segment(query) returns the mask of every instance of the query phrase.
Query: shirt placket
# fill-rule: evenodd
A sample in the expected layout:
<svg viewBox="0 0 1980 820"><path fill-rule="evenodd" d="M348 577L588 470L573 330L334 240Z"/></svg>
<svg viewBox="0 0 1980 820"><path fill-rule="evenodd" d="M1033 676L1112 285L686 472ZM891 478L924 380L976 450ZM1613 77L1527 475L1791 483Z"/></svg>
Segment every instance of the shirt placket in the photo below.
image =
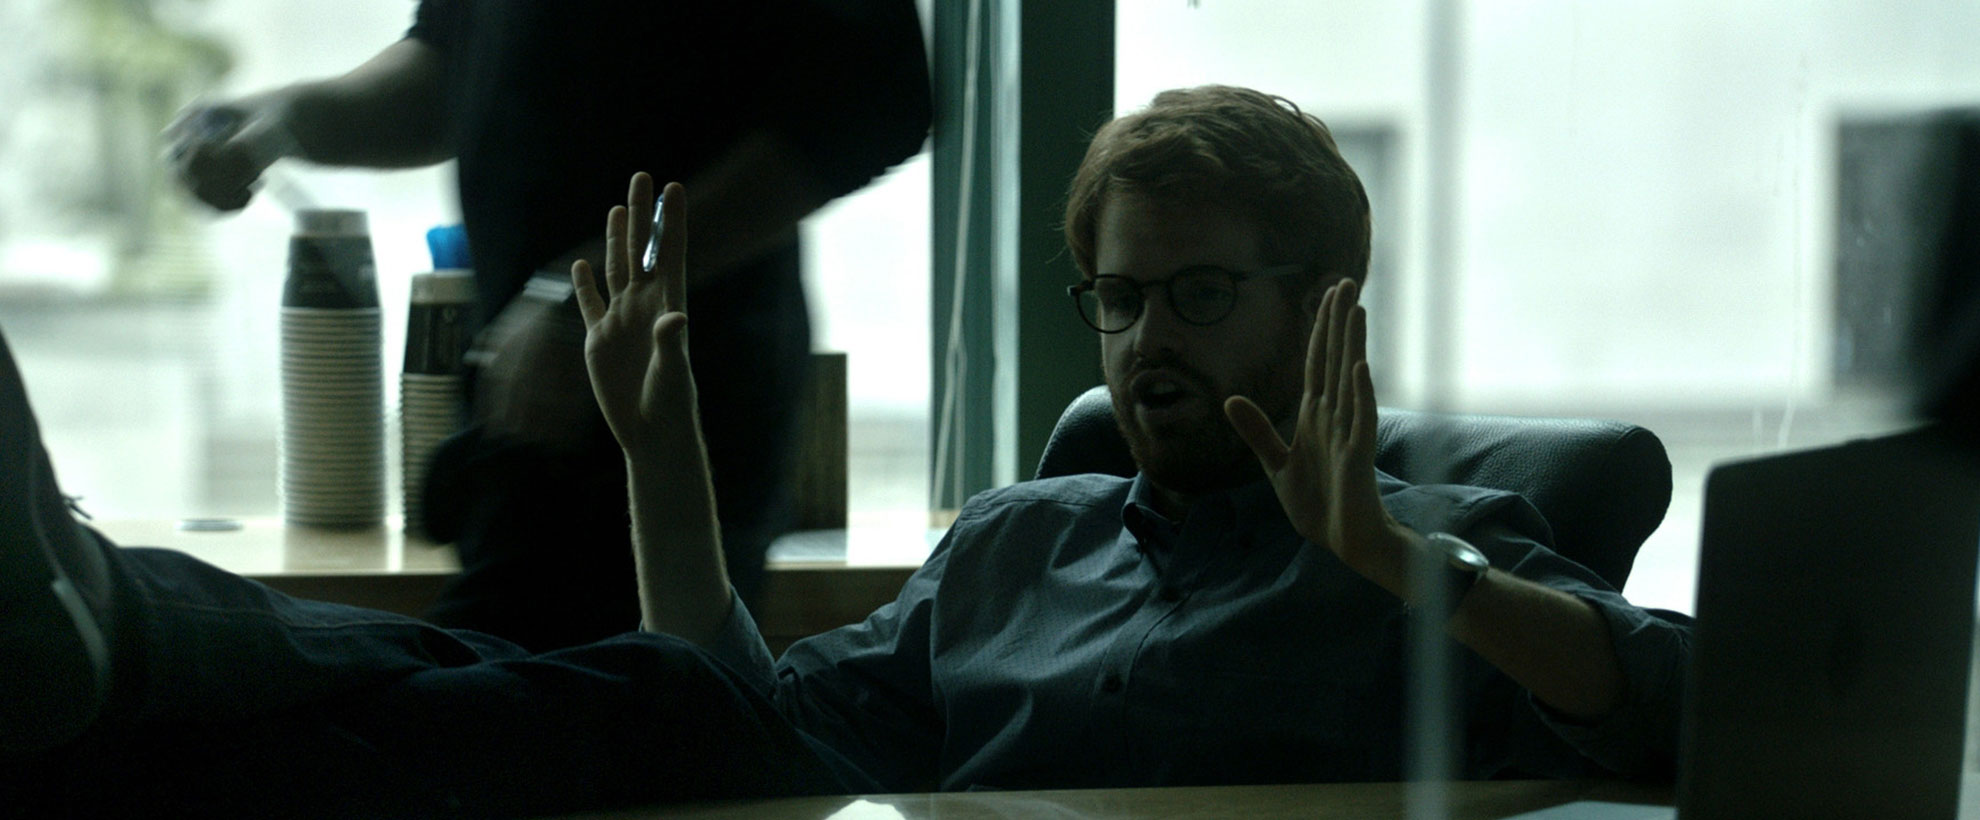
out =
<svg viewBox="0 0 1980 820"><path fill-rule="evenodd" d="M1134 782L1134 773L1143 767L1142 755L1129 719L1135 671L1153 636L1164 621L1179 611L1189 598L1189 591L1176 582L1180 576L1173 563L1178 545L1178 535L1164 526L1161 531L1145 532L1149 539L1160 543L1139 547L1140 559L1146 568L1148 583L1136 593L1140 598L1139 606L1119 631L1091 681L1095 726L1117 738L1120 748L1113 776L1114 782ZM1166 563L1149 555L1158 551L1171 559Z"/></svg>

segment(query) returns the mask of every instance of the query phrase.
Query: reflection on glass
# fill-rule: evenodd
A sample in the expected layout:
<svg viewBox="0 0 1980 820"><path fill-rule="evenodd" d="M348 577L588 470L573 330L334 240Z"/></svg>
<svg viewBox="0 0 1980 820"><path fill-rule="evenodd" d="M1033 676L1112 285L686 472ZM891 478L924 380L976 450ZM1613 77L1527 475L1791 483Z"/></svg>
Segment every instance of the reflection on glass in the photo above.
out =
<svg viewBox="0 0 1980 820"><path fill-rule="evenodd" d="M115 519L274 515L278 400L277 311L289 218L278 195L262 196L238 215L218 220L167 185L158 134L181 106L201 96L222 96L346 70L404 34L411 7L402 3L276 2L269 0L22 0L0 6L0 163L0 317L32 386L66 481L87 495L93 512ZM914 159L857 195L840 199L806 223L805 268L814 302L816 346L849 355L851 505L853 524L926 523L927 252L927 161ZM273 167L285 186L326 207L358 207L372 214L388 361L403 347L409 277L431 267L423 235L432 225L457 222L452 166L404 171L329 170L283 163ZM397 452L388 464L389 507L400 506Z"/></svg>
<svg viewBox="0 0 1980 820"><path fill-rule="evenodd" d="M1866 376L1897 318L1877 307L1903 295L1895 284L1868 302L1839 255L1838 211L1852 129L1863 123L1970 102L1980 90L1980 57L1956 34L1980 25L1980 8L1953 0L1897 5L1858 0L1809 8L1756 2L1732 8L1699 0L1642 5L1554 0L1528 4L1453 3L1455 103L1446 113L1456 145L1448 178L1429 178L1431 4L1123 4L1118 12L1116 99L1132 103L1165 88L1223 81L1282 93L1347 134L1368 127L1396 133L1395 174L1362 174L1376 208L1376 238L1393 243L1393 266L1370 276L1372 357L1387 405L1529 415L1614 418L1646 426L1666 441L1676 471L1674 500L1665 524L1644 546L1628 592L1644 605L1689 610L1703 474L1715 459L1832 442L1905 424L1902 402L1887 383ZM1424 247L1434 231L1455 242L1452 269L1432 277ZM1451 225L1431 225L1424 205L1433 184L1455 192ZM1453 352L1444 357L1426 348L1428 316L1450 316Z"/></svg>
<svg viewBox="0 0 1980 820"><path fill-rule="evenodd" d="M826 820L905 820L906 814L892 806L874 802L870 799L856 799L851 803L827 816Z"/></svg>

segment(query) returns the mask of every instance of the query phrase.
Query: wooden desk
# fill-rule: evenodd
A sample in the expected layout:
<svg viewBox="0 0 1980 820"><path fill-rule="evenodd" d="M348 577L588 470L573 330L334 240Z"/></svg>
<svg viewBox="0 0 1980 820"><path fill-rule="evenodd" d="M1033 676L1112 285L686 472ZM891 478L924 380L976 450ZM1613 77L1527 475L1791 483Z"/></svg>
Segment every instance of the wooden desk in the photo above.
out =
<svg viewBox="0 0 1980 820"><path fill-rule="evenodd" d="M1371 819L1391 820L1405 817L1407 784L1384 783L990 792L726 801L582 815L585 820L643 820L665 818L696 820L818 820L977 820L1035 818L1050 820L1173 820L1243 818L1248 820ZM1447 783L1452 820L1494 820L1583 800L1670 806L1674 797L1670 787L1603 781L1499 781Z"/></svg>
<svg viewBox="0 0 1980 820"><path fill-rule="evenodd" d="M276 518L242 519L238 530L219 532L187 532L174 521L157 520L88 522L120 545L166 547L179 550L292 595L414 615L422 613L459 569L454 551L402 532L395 519L382 527L359 530L289 528ZM926 556L931 542L927 531L844 530L799 534L778 543L767 566L762 611L753 613L767 642L778 652L795 639L858 621L895 597L903 583Z"/></svg>

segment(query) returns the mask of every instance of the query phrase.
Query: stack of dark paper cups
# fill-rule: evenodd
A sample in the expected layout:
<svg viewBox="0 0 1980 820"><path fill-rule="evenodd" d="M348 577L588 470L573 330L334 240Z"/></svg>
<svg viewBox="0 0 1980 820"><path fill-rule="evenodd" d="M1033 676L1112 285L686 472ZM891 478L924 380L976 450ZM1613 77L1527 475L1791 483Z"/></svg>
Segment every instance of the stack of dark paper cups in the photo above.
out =
<svg viewBox="0 0 1980 820"><path fill-rule="evenodd" d="M298 210L282 301L280 340L283 424L280 439L280 489L286 522L292 525L335 527L379 526L383 521L385 460L379 299L371 244L362 210Z"/></svg>
<svg viewBox="0 0 1980 820"><path fill-rule="evenodd" d="M415 274L412 282L405 358L401 381L401 433L405 532L424 534L422 498L428 463L439 443L459 430L465 422L465 357L469 346L475 290L471 273L464 270L444 270Z"/></svg>

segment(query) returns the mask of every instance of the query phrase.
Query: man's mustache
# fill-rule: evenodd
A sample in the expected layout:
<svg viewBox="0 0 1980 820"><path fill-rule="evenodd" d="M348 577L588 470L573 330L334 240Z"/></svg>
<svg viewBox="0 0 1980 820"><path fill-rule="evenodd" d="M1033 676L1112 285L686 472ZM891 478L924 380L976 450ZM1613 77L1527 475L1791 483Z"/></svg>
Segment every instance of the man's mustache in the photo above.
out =
<svg viewBox="0 0 1980 820"><path fill-rule="evenodd" d="M1199 370L1173 357L1165 357L1156 359L1138 358L1132 363L1122 382L1123 391L1129 389L1140 376L1152 371L1163 370L1173 374L1180 380L1188 383L1200 393L1208 394L1212 392L1212 380Z"/></svg>

